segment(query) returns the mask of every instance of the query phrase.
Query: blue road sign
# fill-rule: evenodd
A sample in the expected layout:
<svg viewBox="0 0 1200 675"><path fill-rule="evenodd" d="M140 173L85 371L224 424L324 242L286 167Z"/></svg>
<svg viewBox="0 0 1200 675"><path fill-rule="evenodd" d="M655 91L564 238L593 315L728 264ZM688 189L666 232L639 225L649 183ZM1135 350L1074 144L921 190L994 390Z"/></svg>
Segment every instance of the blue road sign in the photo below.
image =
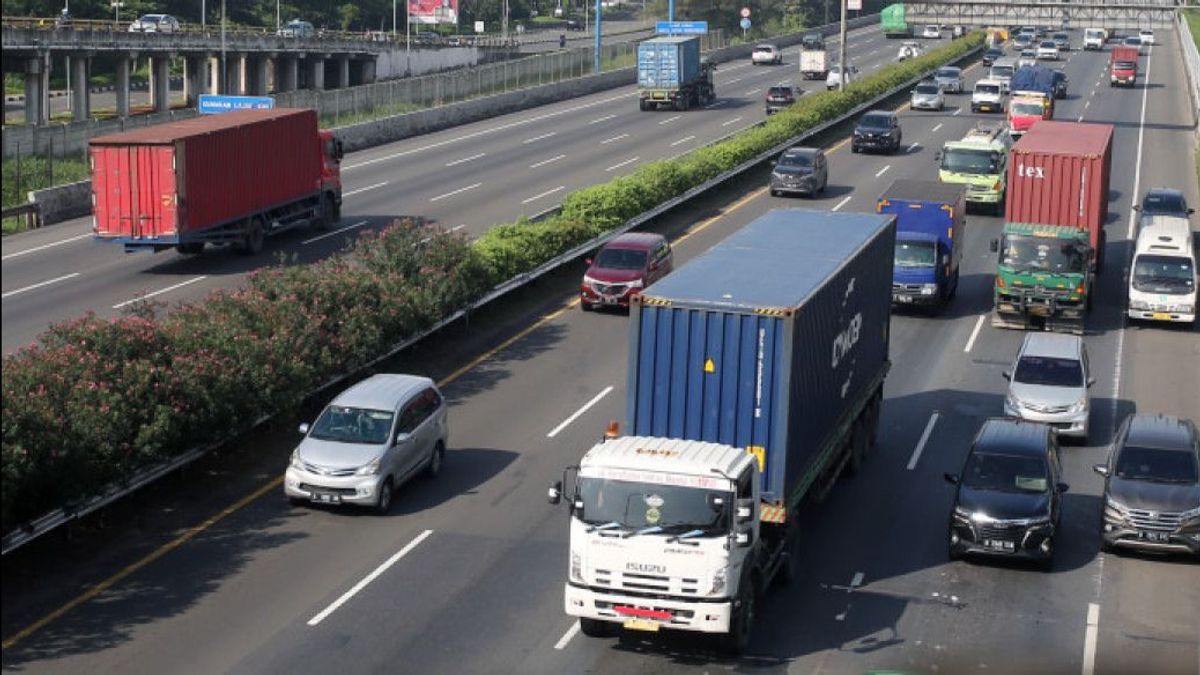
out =
<svg viewBox="0 0 1200 675"><path fill-rule="evenodd" d="M273 97L212 95L201 94L198 101L198 113L203 114L214 114L244 109L271 109L275 107Z"/></svg>
<svg viewBox="0 0 1200 675"><path fill-rule="evenodd" d="M709 31L707 21L658 21L656 24L656 32L660 34L705 34Z"/></svg>
<svg viewBox="0 0 1200 675"><path fill-rule="evenodd" d="M740 26L743 30L747 30L752 26L750 18L742 18L740 21Z"/></svg>

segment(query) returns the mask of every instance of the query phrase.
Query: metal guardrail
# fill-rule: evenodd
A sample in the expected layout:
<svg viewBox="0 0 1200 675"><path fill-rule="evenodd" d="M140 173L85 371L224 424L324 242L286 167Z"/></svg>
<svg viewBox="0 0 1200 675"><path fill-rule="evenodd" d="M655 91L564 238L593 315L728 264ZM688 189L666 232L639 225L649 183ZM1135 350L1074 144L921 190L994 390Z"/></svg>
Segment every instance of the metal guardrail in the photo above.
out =
<svg viewBox="0 0 1200 675"><path fill-rule="evenodd" d="M335 376L306 394L305 399L317 395L329 388L377 365L492 302L573 261L617 236L640 226L680 205L776 156L787 148L846 121L878 103L902 92L934 71L930 70L856 107L835 119L823 123L637 216L608 232L573 248L531 270L498 285L479 299L387 349L383 354L351 371ZM187 452L143 470L126 481L110 484L99 494L55 510L17 527L2 539L0 555L5 555L55 528L93 512L190 463L228 442L228 438ZM273 418L273 415L264 415L232 436L247 433ZM545 218L561 208L561 204L535 215L533 219ZM742 129L707 143L704 147L718 143L746 129ZM957 58L961 60L983 51L981 46ZM763 121L751 126L760 126L767 122Z"/></svg>
<svg viewBox="0 0 1200 675"><path fill-rule="evenodd" d="M0 219L6 219L12 217L22 217L25 221L25 230L37 229L41 225L40 210L38 203L31 202L3 209L0 213Z"/></svg>
<svg viewBox="0 0 1200 675"><path fill-rule="evenodd" d="M1190 89L1193 113L1193 123L1200 122L1200 68L1200 53L1193 38L1187 17L1180 13L1177 17L1176 27L1183 54L1183 59L1187 76L1186 80ZM1200 140L1200 124L1198 124L1196 131L1197 139ZM1190 9L1200 17L1200 7Z"/></svg>

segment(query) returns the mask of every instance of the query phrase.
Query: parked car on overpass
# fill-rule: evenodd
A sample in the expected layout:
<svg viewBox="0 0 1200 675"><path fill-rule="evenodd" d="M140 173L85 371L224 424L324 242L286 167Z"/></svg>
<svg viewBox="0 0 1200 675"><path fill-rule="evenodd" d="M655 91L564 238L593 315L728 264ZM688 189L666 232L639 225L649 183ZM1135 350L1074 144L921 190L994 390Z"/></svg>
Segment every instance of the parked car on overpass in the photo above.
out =
<svg viewBox="0 0 1200 675"><path fill-rule="evenodd" d="M128 31L132 32L155 33L173 33L181 31L181 24L175 17L165 14L147 14L132 22L129 26Z"/></svg>

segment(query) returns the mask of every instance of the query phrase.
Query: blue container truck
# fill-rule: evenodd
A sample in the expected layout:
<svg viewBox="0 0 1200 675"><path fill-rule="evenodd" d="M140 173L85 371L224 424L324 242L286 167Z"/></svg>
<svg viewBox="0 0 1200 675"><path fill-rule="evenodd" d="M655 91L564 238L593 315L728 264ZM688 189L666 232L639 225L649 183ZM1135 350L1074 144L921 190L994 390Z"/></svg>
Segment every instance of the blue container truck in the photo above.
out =
<svg viewBox="0 0 1200 675"><path fill-rule="evenodd" d="M1016 69L1010 80L1010 91L1014 96L1019 92L1031 92L1045 96L1052 107L1055 99L1055 70L1042 66L1027 66Z"/></svg>
<svg viewBox="0 0 1200 675"><path fill-rule="evenodd" d="M638 45L637 62L637 74L640 110L648 110L663 107L679 110L702 106L716 99L712 76L713 65L701 59L699 36L661 36L644 41Z"/></svg>
<svg viewBox="0 0 1200 675"><path fill-rule="evenodd" d="M892 303L899 305L922 305L942 307L954 297L958 287L962 254L964 249L966 186L932 181L895 180L877 201L876 213L894 215L896 220L896 236L892 290Z"/></svg>

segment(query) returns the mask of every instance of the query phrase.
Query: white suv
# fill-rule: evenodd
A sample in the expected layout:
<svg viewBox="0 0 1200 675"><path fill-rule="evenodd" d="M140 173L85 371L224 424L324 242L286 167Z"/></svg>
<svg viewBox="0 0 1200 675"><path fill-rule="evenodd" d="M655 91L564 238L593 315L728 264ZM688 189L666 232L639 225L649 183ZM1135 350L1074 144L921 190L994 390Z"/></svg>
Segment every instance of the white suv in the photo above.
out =
<svg viewBox="0 0 1200 675"><path fill-rule="evenodd" d="M754 47L751 54L752 60L752 64L757 65L764 64L762 65L770 64L774 65L781 64L783 59L782 52L778 47L770 44L761 44Z"/></svg>
<svg viewBox="0 0 1200 675"><path fill-rule="evenodd" d="M1083 42L1083 48L1086 50L1102 50L1106 35L1104 29L1090 28L1085 30Z"/></svg>
<svg viewBox="0 0 1200 675"><path fill-rule="evenodd" d="M841 79L841 65L835 64L830 67L826 80L827 90L834 90L838 89L839 83L839 79ZM859 73L857 67L851 65L847 68L844 81L846 86L853 84L857 80Z"/></svg>

